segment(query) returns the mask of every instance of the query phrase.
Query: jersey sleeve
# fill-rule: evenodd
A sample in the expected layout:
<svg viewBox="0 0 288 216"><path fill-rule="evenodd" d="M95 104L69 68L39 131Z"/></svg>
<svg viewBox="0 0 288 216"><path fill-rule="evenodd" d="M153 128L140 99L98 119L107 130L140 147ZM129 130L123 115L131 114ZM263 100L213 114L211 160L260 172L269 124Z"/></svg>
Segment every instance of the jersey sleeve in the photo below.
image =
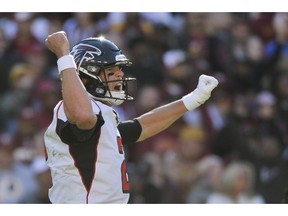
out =
<svg viewBox="0 0 288 216"><path fill-rule="evenodd" d="M133 120L129 120L121 122L118 125L118 129L122 138L122 142L123 144L136 143L139 138L142 132L142 127L139 122L139 121L135 119Z"/></svg>
<svg viewBox="0 0 288 216"><path fill-rule="evenodd" d="M103 119L101 111L99 110L98 114L94 114L97 116L97 121L93 128L86 130L78 128L75 124L71 124L68 120L65 114L63 106L63 102L59 104L56 112L57 112L56 116L57 120L56 132L59 137L60 137L61 141L69 145L76 145L88 141L95 133L99 132L100 129L104 123L104 119Z"/></svg>
<svg viewBox="0 0 288 216"><path fill-rule="evenodd" d="M97 116L97 122L95 125L92 129L88 129L86 130L78 128L75 124L72 124L67 121L64 122L63 120L59 119L58 118L57 123L56 132L62 141L63 142L69 145L76 145L87 142L94 134L99 132L101 127L104 123L104 121L100 112Z"/></svg>

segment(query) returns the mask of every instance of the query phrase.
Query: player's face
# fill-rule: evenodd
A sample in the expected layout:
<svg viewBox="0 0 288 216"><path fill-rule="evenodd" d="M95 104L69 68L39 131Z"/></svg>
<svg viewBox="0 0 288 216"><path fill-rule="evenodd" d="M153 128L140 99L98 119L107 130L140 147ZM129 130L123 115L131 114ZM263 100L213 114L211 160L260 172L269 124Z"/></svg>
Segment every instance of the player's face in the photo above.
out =
<svg viewBox="0 0 288 216"><path fill-rule="evenodd" d="M124 74L124 73L119 66L114 66L116 67L113 67L105 69L104 73L101 73L100 76L101 80L104 81L109 81L108 86L111 92L112 91L122 91L123 83L121 81L117 82L116 80L120 80L123 78ZM111 82L111 81L115 81L116 82Z"/></svg>

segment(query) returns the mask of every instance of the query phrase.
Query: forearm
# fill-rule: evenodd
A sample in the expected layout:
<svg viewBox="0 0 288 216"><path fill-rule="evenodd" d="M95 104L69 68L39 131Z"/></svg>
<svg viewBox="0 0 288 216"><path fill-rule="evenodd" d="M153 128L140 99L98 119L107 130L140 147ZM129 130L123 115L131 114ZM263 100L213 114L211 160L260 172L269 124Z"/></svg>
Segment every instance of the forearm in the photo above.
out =
<svg viewBox="0 0 288 216"><path fill-rule="evenodd" d="M62 95L64 103L65 112L69 121L74 124L83 129L89 129L94 125L93 120L94 116L92 108L91 101L87 93L74 68L69 68L61 72L62 88Z"/></svg>
<svg viewBox="0 0 288 216"><path fill-rule="evenodd" d="M212 90L218 85L218 81L213 77L205 75L200 75L198 83L197 88L192 92L184 96L179 100L160 107L149 112L137 118L142 128L142 132L138 140L141 141L150 137L166 129L178 119L187 111L191 111L202 105L206 101L210 98Z"/></svg>
<svg viewBox="0 0 288 216"><path fill-rule="evenodd" d="M65 32L64 31L60 31L52 34L48 36L45 40L45 44L49 50L50 50L56 55L59 74L62 82L62 94L64 103L64 107L65 113L69 122L77 125L81 129L89 129L93 127L97 121L97 117L93 113L91 102L89 97L81 81L76 72L76 65L72 56L69 55L70 45Z"/></svg>
<svg viewBox="0 0 288 216"><path fill-rule="evenodd" d="M142 127L142 132L138 140L139 141L145 140L146 139L156 134L157 134L166 129L170 126L178 119L183 116L183 114L188 111L187 110L182 101L183 100L178 100L176 101L168 104L155 109L137 118Z"/></svg>

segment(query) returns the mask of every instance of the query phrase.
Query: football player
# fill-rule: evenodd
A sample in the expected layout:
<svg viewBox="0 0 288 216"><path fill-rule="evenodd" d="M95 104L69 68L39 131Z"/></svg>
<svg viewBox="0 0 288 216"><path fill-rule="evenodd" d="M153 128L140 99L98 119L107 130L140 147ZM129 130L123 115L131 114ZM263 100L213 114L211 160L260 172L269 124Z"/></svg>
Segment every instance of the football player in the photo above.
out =
<svg viewBox="0 0 288 216"><path fill-rule="evenodd" d="M112 107L132 98L127 92L129 83L136 80L125 77L124 67L131 65L130 61L114 43L102 37L93 37L82 40L71 48L65 32L61 31L49 35L45 41L46 46L56 55L61 82L63 99L55 106L53 119L45 134L45 144L47 155L47 163L51 171L53 185L49 191L49 197L52 203L127 203L129 198L129 187L124 152L122 144L131 143L142 141L166 129L186 112L195 109L206 101L210 96L213 89L218 85L218 81L213 77L205 75L201 75L196 89L178 100L155 109L143 115L129 121L119 122L117 114Z"/></svg>

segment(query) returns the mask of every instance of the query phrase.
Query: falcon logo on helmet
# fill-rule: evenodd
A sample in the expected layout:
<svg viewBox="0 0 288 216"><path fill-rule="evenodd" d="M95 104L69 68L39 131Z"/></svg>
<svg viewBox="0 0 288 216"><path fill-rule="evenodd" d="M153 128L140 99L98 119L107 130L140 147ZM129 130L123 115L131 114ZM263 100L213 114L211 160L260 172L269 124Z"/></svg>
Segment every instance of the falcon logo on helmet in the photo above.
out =
<svg viewBox="0 0 288 216"><path fill-rule="evenodd" d="M71 56L72 54L76 63L76 64L81 62L84 61L90 61L94 59L95 59L95 55L98 56L99 56L103 53L98 48L88 44L79 44L75 46L74 46L71 52ZM83 56L83 52L85 52L84 54Z"/></svg>

